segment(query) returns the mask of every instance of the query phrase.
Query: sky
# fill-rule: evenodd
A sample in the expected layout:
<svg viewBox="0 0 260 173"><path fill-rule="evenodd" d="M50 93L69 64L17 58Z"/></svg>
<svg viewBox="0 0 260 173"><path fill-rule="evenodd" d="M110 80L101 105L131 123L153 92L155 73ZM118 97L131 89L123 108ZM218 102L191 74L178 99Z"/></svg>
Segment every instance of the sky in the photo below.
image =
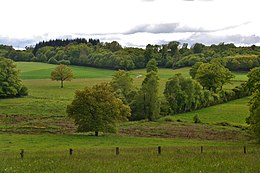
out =
<svg viewBox="0 0 260 173"><path fill-rule="evenodd" d="M260 12L259 8L260 4L260 0L0 0L0 14L1 18L0 33L0 44L11 45L16 48L22 48L33 45L40 41L59 38L63 39L82 38L87 38L99 39L103 42L118 41L123 47L144 47L148 44L166 44L171 41L178 41L181 43L187 43L191 46L197 42L202 43L206 45L217 44L221 42L229 43L233 43L238 46L260 45Z"/></svg>

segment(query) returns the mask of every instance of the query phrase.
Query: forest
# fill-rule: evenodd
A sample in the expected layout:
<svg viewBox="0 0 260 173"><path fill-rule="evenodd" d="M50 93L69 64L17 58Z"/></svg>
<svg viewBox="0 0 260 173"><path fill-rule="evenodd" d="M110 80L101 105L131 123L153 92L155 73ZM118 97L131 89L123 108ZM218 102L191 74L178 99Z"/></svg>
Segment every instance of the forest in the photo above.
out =
<svg viewBox="0 0 260 173"><path fill-rule="evenodd" d="M15 61L38 62L43 62L53 64L67 64L94 67L119 70L117 69L128 70L145 68L149 60L154 59L158 62L158 67L172 68L174 69L184 67L189 67L193 65L197 62L202 62L207 63L217 61L230 70L235 71L247 71L260 65L260 47L253 45L249 47L238 47L231 43L226 44L224 43L215 44L208 46L201 43L196 43L193 45L189 45L186 43L181 44L180 42L174 41L164 45L152 45L148 44L145 48L122 47L117 41L107 42L101 42L97 39L79 39L65 40L57 39L55 40L43 41L38 43L34 46L26 47L26 50L16 50L9 46L0 45L0 51L2 55Z"/></svg>

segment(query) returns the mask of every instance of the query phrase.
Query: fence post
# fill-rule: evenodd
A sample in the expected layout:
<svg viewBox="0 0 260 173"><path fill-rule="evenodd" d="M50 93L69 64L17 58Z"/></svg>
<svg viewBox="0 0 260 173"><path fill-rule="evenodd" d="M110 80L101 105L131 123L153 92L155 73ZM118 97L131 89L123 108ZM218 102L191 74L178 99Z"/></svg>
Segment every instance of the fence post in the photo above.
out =
<svg viewBox="0 0 260 173"><path fill-rule="evenodd" d="M71 147L69 150L69 154L72 155L73 151L73 149Z"/></svg>
<svg viewBox="0 0 260 173"><path fill-rule="evenodd" d="M21 149L20 155L22 160L24 157L24 149Z"/></svg>
<svg viewBox="0 0 260 173"><path fill-rule="evenodd" d="M244 154L246 154L246 146L244 146Z"/></svg>
<svg viewBox="0 0 260 173"><path fill-rule="evenodd" d="M119 147L116 147L116 155L119 155Z"/></svg>
<svg viewBox="0 0 260 173"><path fill-rule="evenodd" d="M201 148L201 153L203 153L203 146L201 146L201 147L200 150Z"/></svg>
<svg viewBox="0 0 260 173"><path fill-rule="evenodd" d="M158 146L158 155L162 154L161 153L161 146Z"/></svg>

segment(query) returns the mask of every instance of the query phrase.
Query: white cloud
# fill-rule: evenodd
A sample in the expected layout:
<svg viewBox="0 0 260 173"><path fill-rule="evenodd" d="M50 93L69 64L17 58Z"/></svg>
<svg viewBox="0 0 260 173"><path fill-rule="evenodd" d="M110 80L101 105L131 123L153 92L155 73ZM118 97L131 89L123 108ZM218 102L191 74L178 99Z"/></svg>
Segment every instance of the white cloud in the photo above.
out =
<svg viewBox="0 0 260 173"><path fill-rule="evenodd" d="M9 42L13 44L12 40L17 40L15 44L19 44L21 38L20 48L26 44L26 40L30 43L44 39L52 39L58 37L76 37L81 35L76 33L81 33L82 36L89 37L107 39L115 39L123 44L131 43L133 45L142 45L150 43L156 43L162 40L186 40L189 36L203 32L207 32L214 37L224 38L233 35L239 35L242 37L248 37L253 35L260 37L260 26L258 4L258 0L195 0L191 1L179 0L111 0L65 0L61 1L45 0L10 0L1 2L1 7L0 14L1 18L0 37L0 44L8 38ZM204 39L205 43L210 41ZM248 45L251 42L247 41ZM186 34L181 33L186 32Z"/></svg>

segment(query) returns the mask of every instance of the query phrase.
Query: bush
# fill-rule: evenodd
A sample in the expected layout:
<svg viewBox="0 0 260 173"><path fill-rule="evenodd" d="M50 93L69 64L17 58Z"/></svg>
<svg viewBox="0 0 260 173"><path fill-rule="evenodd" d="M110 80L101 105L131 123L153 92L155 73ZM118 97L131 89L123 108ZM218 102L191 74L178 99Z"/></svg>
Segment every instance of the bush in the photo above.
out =
<svg viewBox="0 0 260 173"><path fill-rule="evenodd" d="M48 62L50 64L58 64L58 61L53 57L49 59Z"/></svg>
<svg viewBox="0 0 260 173"><path fill-rule="evenodd" d="M193 118L194 123L201 123L201 119L200 121L199 117L197 113Z"/></svg>
<svg viewBox="0 0 260 173"><path fill-rule="evenodd" d="M58 64L69 65L70 65L70 60L62 60L58 61Z"/></svg>

